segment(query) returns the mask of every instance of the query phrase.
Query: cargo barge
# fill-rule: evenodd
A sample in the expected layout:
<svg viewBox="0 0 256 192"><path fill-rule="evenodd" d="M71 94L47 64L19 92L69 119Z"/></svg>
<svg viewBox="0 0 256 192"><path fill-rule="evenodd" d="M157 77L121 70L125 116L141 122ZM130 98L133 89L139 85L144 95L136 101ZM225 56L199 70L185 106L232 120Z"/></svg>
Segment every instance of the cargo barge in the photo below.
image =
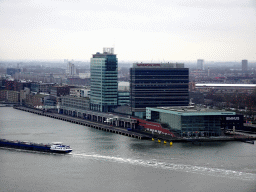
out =
<svg viewBox="0 0 256 192"><path fill-rule="evenodd" d="M30 142L26 141L8 140L4 139L0 139L0 147L13 148L17 149L21 149L28 150L45 152L56 153L69 153L73 150L68 145L64 145L60 142L56 142L51 144L35 143Z"/></svg>

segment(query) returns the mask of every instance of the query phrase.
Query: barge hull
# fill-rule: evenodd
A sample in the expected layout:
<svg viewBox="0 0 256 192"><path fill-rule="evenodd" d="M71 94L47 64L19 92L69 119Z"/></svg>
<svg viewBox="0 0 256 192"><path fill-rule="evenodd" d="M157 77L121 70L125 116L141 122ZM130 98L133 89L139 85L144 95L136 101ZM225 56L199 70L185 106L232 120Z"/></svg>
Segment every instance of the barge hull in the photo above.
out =
<svg viewBox="0 0 256 192"><path fill-rule="evenodd" d="M0 139L0 147L13 148L17 149L21 149L35 151L45 152L56 153L68 153L72 151L72 150L63 151L59 151L51 150L51 146L47 144L41 144L29 143L17 141L9 141L4 139Z"/></svg>

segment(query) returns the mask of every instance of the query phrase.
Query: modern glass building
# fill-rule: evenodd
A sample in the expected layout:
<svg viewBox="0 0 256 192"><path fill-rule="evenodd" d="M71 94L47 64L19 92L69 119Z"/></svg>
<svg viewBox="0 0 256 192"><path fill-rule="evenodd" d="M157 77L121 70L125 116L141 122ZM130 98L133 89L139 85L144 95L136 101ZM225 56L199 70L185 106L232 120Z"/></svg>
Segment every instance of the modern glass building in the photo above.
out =
<svg viewBox="0 0 256 192"><path fill-rule="evenodd" d="M97 53L92 56L90 64L91 78L90 106L90 109L93 110L103 112L108 112L110 111L117 106L118 90L118 74L117 67L118 61L115 54L114 53L114 49L112 48L104 48L102 53Z"/></svg>
<svg viewBox="0 0 256 192"><path fill-rule="evenodd" d="M148 64L140 63L135 63L130 70L130 101L132 113L137 117L144 118L146 114L146 107L176 106L187 106L189 103L189 94L188 90L189 76L189 68L184 68L184 64L174 63L152 63Z"/></svg>
<svg viewBox="0 0 256 192"><path fill-rule="evenodd" d="M234 112L220 110L216 110L204 108L195 108L191 106L185 106L181 107L167 107L151 108L147 108L147 113L146 118L153 121L163 123L173 132L175 132L182 136L188 137L193 136L221 136L221 128L226 129L226 128L231 129L232 126L236 129L241 127L243 122L242 116L238 115Z"/></svg>

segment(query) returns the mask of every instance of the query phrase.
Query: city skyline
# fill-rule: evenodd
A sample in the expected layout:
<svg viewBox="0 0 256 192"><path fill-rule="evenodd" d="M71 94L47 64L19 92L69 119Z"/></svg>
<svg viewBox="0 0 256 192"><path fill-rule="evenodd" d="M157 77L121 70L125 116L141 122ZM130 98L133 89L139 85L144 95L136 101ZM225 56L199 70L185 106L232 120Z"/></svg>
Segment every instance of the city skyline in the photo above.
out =
<svg viewBox="0 0 256 192"><path fill-rule="evenodd" d="M256 5L253 0L234 0L230 1L226 0L220 2L216 0L209 2L192 1L185 0L168 2L164 1L147 1L141 0L128 3L124 1L96 1L92 2L72 1L13 1L0 1L0 31L2 35L0 53L1 60L60 60L65 58L77 60L89 60L92 53L96 52L103 47L114 47L120 61L130 60L143 62L152 60L156 62L161 61L195 61L201 58L207 61L240 61L244 59L251 61L256 61L256 54L254 50L256 39L255 35Z"/></svg>

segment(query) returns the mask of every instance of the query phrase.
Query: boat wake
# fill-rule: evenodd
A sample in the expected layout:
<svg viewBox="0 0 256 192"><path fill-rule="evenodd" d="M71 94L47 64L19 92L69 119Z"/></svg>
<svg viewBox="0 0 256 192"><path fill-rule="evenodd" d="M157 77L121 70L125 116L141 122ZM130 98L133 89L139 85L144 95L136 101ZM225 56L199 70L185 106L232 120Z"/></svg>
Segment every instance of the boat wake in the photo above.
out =
<svg viewBox="0 0 256 192"><path fill-rule="evenodd" d="M222 177L234 179L253 181L256 181L256 174L243 172L236 171L216 168L205 167L190 165L178 164L163 162L159 162L156 160L150 160L134 159L126 158L111 156L107 156L96 154L78 154L74 153L76 154L70 154L74 157L83 158L92 158L96 160L103 160L121 163L127 163L133 165L137 165L147 167L159 168L169 170L173 170L185 172L193 173L218 177Z"/></svg>

